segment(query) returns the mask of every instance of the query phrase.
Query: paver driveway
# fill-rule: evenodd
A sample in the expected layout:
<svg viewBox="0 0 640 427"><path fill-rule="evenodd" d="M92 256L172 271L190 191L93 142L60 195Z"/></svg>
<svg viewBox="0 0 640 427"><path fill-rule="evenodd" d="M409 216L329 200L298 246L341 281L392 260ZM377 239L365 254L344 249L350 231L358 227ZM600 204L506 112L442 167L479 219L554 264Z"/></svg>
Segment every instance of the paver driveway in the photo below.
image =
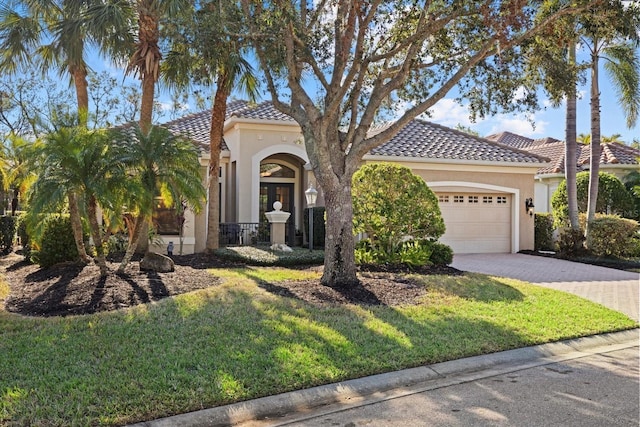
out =
<svg viewBox="0 0 640 427"><path fill-rule="evenodd" d="M639 307L640 303L640 274L563 260L523 254L456 254L451 266L461 270L517 279L543 286L572 293L610 308L623 312L633 319L640 321Z"/></svg>

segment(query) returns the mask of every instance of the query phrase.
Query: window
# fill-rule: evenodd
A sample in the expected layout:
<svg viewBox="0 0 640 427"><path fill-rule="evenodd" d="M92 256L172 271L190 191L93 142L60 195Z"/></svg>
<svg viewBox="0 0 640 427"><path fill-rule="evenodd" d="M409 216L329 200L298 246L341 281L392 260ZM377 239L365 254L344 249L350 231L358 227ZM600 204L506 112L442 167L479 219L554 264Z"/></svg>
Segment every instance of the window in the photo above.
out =
<svg viewBox="0 0 640 427"><path fill-rule="evenodd" d="M507 197L505 196L497 196L496 199L498 204L507 204Z"/></svg>
<svg viewBox="0 0 640 427"><path fill-rule="evenodd" d="M449 203L449 195L439 195L438 198L439 203Z"/></svg>
<svg viewBox="0 0 640 427"><path fill-rule="evenodd" d="M274 163L262 163L260 166L260 177L283 178L295 178L295 172L290 168L286 166L280 164Z"/></svg>
<svg viewBox="0 0 640 427"><path fill-rule="evenodd" d="M455 195L453 201L455 203L464 203L464 196L459 195Z"/></svg>
<svg viewBox="0 0 640 427"><path fill-rule="evenodd" d="M483 203L485 204L489 204L493 203L493 197L491 196L483 196Z"/></svg>
<svg viewBox="0 0 640 427"><path fill-rule="evenodd" d="M479 201L478 196L468 196L468 202L473 204L477 204Z"/></svg>
<svg viewBox="0 0 640 427"><path fill-rule="evenodd" d="M153 226L157 234L162 235L180 235L180 219L177 210L172 207L166 207L162 198L156 197L154 200L154 207L152 217Z"/></svg>

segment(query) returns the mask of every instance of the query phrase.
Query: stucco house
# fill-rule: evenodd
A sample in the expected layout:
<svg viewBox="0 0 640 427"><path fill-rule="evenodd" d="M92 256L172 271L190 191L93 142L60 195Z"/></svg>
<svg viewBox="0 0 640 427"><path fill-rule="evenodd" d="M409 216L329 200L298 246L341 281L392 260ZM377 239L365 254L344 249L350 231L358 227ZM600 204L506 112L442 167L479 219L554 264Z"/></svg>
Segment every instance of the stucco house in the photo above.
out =
<svg viewBox="0 0 640 427"><path fill-rule="evenodd" d="M373 150L364 157L365 162L387 161L407 166L424 179L438 197L447 230L441 241L451 246L456 253L493 252L514 252L533 248L534 236L533 218L525 208L525 199L534 198L534 177L539 169L546 166L547 159L542 156L421 120L413 120L389 142ZM319 190L318 205L323 206L322 189L317 186L309 164L300 128L292 118L279 112L268 102L253 105L242 100L229 103L225 124L220 173L221 239L225 244L229 231L233 229L232 243L250 243L263 223L265 212L271 211L276 199L282 203L284 211L291 212L289 234L303 227L304 209L306 205L304 192L311 183ZM210 110L183 117L165 124L171 131L188 136L201 147L201 166L205 177L209 158L208 141ZM207 222L206 211L200 214L187 213L184 234L184 253L199 252L205 249ZM176 236L163 235L165 243L178 240Z"/></svg>
<svg viewBox="0 0 640 427"><path fill-rule="evenodd" d="M564 142L553 138L532 139L509 132L503 132L486 137L490 140L548 158L550 163L542 166L536 173L535 180L535 212L551 212L551 199L558 186L565 176L565 163ZM610 173L622 179L632 171L640 171L640 150L617 142L601 143L600 171ZM590 169L590 145L578 144L576 152L578 172Z"/></svg>

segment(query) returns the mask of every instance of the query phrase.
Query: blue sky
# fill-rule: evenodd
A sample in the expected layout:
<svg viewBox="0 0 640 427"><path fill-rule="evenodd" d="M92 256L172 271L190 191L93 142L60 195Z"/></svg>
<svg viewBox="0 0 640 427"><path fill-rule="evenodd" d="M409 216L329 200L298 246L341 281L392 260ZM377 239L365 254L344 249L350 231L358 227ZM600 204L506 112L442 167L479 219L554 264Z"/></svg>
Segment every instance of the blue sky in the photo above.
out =
<svg viewBox="0 0 640 427"><path fill-rule="evenodd" d="M533 114L532 118L535 125L534 129L524 114L514 115L500 115L472 123L470 123L468 109L456 103L451 98L445 98L432 109L432 115L430 120L446 126L454 127L459 124L469 127L484 136L503 131L508 131L532 138L553 137L560 140L564 140L565 128L565 115L564 104L558 108L553 108L548 101L543 99L540 105L545 105L544 109ZM600 87L601 91L601 135L608 136L615 134L620 134L623 141L630 144L634 138L640 139L640 123L631 129L627 128L623 110L617 103L617 95L607 79L605 73L601 73ZM578 102L577 132L586 134L590 134L590 104L588 87L580 87L581 98Z"/></svg>
<svg viewBox="0 0 640 427"><path fill-rule="evenodd" d="M534 128L524 114L504 114L479 120L475 123L470 122L468 109L458 104L451 98L445 97L433 107L430 121L446 126L455 127L459 124L470 128L484 136L504 131L508 131L532 138L553 137L560 140L564 140L565 126L565 116L564 105L558 108L553 108L548 101L543 98L540 104L544 106L542 110L535 112L531 117L535 126ZM617 97L615 91L610 84L605 73L601 72L600 76L601 100L601 133L604 137L619 133L623 141L630 144L634 139L640 139L640 123L631 129L627 128L622 108L617 103ZM578 133L590 134L590 113L589 86L579 87L579 93L581 97L578 102ZM119 79L122 79L122 69L107 63L101 59L94 56L89 62L95 72L105 70ZM160 90L160 101L169 106L169 96L167 90Z"/></svg>

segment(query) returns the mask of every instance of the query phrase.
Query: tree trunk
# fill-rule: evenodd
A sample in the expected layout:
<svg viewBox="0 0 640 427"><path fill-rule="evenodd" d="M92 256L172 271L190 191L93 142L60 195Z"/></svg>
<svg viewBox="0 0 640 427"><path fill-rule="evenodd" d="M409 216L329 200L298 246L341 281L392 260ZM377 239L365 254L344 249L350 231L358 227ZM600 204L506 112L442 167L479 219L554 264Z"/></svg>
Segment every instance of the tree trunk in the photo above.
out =
<svg viewBox="0 0 640 427"><path fill-rule="evenodd" d="M213 104L210 131L210 153L208 189L208 222L206 246L206 251L211 252L219 248L219 214L220 210L219 195L220 195L219 182L220 155L223 138L223 131L228 99L231 85L226 74L222 73L219 77Z"/></svg>
<svg viewBox="0 0 640 427"><path fill-rule="evenodd" d="M88 92L87 73L86 69L80 66L75 66L70 71L73 78L76 93L78 112L79 125L86 127L88 120L88 106L89 108Z"/></svg>
<svg viewBox="0 0 640 427"><path fill-rule="evenodd" d="M70 192L67 195L69 204L70 220L75 242L81 262L90 263L92 260L86 252L83 235L83 228L78 205L76 193Z"/></svg>
<svg viewBox="0 0 640 427"><path fill-rule="evenodd" d="M565 167L565 175L567 188L568 204L568 210L570 225L573 230L580 230L577 197L577 185L576 181L577 167L577 123L576 119L577 113L575 84L573 84L571 93L567 94L566 115ZM569 47L569 62L574 66L576 61L576 46L574 42Z"/></svg>
<svg viewBox="0 0 640 427"><path fill-rule="evenodd" d="M590 93L591 99L591 133L590 156L589 190L587 210L587 220L585 237L588 237L590 233L590 223L595 217L599 186L599 169L601 152L600 117L600 99L598 73L599 60L597 51L593 51L591 63L591 89ZM594 46L597 46L597 40L594 40Z"/></svg>
<svg viewBox="0 0 640 427"><path fill-rule="evenodd" d="M118 268L117 273L124 273L127 266L131 260L136 249L139 241L146 222L143 217L137 217L133 220L134 226L133 233L129 242L124 256Z"/></svg>
<svg viewBox="0 0 640 427"><path fill-rule="evenodd" d="M149 132L152 124L152 118L154 102L155 82L152 75L144 75L142 81L142 92L139 125L143 133Z"/></svg>
<svg viewBox="0 0 640 427"><path fill-rule="evenodd" d="M334 186L330 184L337 181L323 182L318 178L318 182L322 189L325 200L326 216L325 253L324 270L321 283L327 286L334 287L352 286L360 283L356 276L355 255L355 241L353 231L353 212L351 188L351 174L343 174Z"/></svg>
<svg viewBox="0 0 640 427"><path fill-rule="evenodd" d="M107 276L108 272L104 250L103 240L97 214L97 203L95 196L91 196L87 208L89 218L89 222L92 236L96 250L96 261L100 270L100 276L103 277Z"/></svg>

